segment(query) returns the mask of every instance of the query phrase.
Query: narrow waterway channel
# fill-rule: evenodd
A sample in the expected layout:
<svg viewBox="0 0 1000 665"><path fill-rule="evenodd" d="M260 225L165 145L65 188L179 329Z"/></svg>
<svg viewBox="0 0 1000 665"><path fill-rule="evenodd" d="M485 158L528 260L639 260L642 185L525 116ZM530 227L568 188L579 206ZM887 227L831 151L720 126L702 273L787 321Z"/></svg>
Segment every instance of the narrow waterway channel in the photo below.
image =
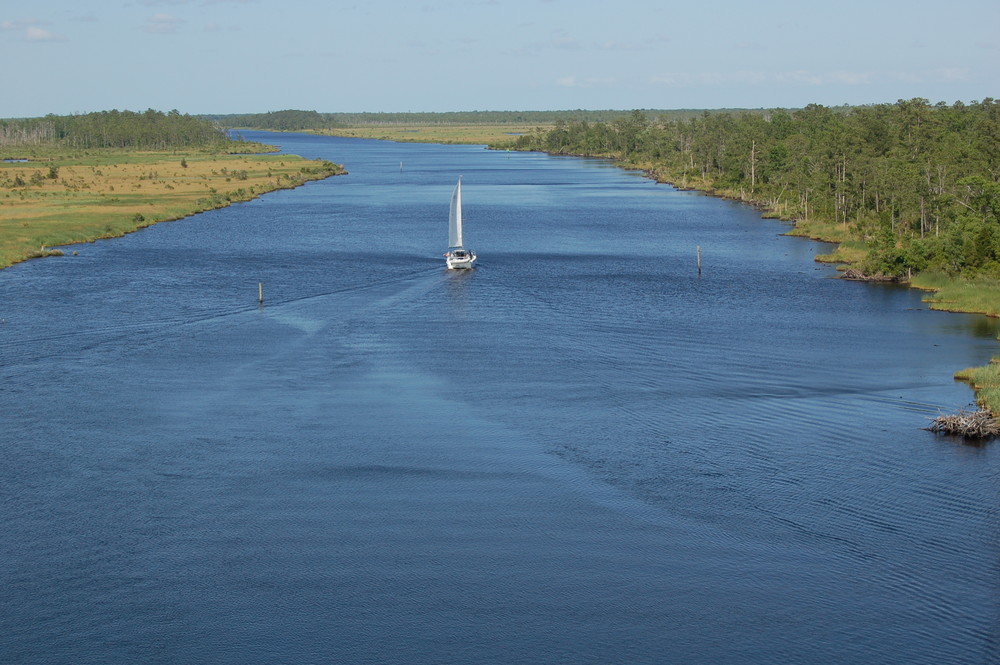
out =
<svg viewBox="0 0 1000 665"><path fill-rule="evenodd" d="M914 290L838 281L833 270L811 260L824 246L780 235L786 228L743 205L670 189L601 161L486 151L482 147L402 144L288 134L253 135L295 154L343 163L349 174L76 249L79 255L28 262L0 271L0 589L0 661L15 663L741 663L996 663L1000 657L1000 447L970 446L923 431L932 417L970 404L973 393L950 378L955 369L985 363L996 350L997 322L982 317L928 311ZM444 271L449 195L459 175L463 177L466 244L481 257L476 271Z"/></svg>

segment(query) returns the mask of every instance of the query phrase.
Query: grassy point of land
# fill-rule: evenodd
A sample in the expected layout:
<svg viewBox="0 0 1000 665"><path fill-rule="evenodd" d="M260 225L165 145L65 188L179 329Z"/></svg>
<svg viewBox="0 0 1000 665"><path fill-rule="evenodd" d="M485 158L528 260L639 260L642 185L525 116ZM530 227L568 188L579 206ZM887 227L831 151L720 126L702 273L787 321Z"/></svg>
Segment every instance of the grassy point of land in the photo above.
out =
<svg viewBox="0 0 1000 665"><path fill-rule="evenodd" d="M48 248L120 236L161 221L176 220L199 212L249 200L272 190L289 188L344 172L340 166L322 160L308 160L292 155L264 154L217 154L175 151L149 152L118 150L96 150L72 156L43 155L26 162L0 162L0 269L30 258L61 254Z"/></svg>
<svg viewBox="0 0 1000 665"><path fill-rule="evenodd" d="M838 245L836 249L830 254L816 254L815 261L821 263L839 264L837 270L845 270L847 265L860 262L867 254L867 250L862 243L854 241L848 241Z"/></svg>
<svg viewBox="0 0 1000 665"><path fill-rule="evenodd" d="M357 138L377 139L399 142L410 142L456 144L486 144L501 148L508 143L512 145L518 136L529 133L538 128L534 125L500 124L470 124L466 125L450 124L388 124L386 125L370 125L318 130L318 134Z"/></svg>
<svg viewBox="0 0 1000 665"><path fill-rule="evenodd" d="M968 382L976 392L977 400L980 406L995 414L1000 413L996 408L1000 403L1000 357L995 356L988 365L961 370L954 375L956 379Z"/></svg>
<svg viewBox="0 0 1000 665"><path fill-rule="evenodd" d="M1000 317L1000 280L982 277L971 279L955 278L940 273L928 272L919 274L912 279L911 286L930 292L924 299L931 309L954 312L979 313L994 317Z"/></svg>
<svg viewBox="0 0 1000 665"><path fill-rule="evenodd" d="M855 240L848 228L842 224L820 219L811 219L807 220L796 220L792 229L786 233L790 236L803 237L823 242L841 244Z"/></svg>

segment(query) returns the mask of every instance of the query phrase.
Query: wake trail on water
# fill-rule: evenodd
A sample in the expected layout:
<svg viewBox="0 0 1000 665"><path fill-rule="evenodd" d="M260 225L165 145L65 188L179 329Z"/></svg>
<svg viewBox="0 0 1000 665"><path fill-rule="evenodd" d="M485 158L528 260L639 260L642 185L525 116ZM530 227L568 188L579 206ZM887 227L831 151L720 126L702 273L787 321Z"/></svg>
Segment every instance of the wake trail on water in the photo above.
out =
<svg viewBox="0 0 1000 665"><path fill-rule="evenodd" d="M48 328L44 321L32 322L17 318L6 320L0 328L0 366L11 366L47 360L52 353L77 353L127 341L129 349L155 343L168 331L173 334L210 323L222 322L259 311L276 320L282 320L281 312L290 307L319 300L354 295L363 295L388 286L404 284L421 276L437 273L439 269L428 267L381 279L371 280L325 291L285 299L273 299L265 292L264 302L244 305L214 308L212 311L194 315L153 317L142 321L119 321L105 325L79 327L56 334L31 334ZM377 306L381 300L375 299L369 306ZM40 353L41 348L46 348L50 353Z"/></svg>

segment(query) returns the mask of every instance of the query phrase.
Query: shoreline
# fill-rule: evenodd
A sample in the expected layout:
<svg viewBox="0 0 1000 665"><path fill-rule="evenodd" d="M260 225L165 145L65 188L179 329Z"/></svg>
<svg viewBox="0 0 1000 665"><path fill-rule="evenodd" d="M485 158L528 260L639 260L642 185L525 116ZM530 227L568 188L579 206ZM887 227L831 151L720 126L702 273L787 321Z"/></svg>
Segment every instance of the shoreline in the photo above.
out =
<svg viewBox="0 0 1000 665"><path fill-rule="evenodd" d="M30 259L65 255L59 248L120 237L158 223L183 219L205 211L224 208L234 203L248 201L274 191L297 188L305 183L347 173L342 166L323 160L308 160L296 155L268 153L232 154L184 152L97 151L66 158L0 164L0 212L4 216L0 228L0 270Z"/></svg>

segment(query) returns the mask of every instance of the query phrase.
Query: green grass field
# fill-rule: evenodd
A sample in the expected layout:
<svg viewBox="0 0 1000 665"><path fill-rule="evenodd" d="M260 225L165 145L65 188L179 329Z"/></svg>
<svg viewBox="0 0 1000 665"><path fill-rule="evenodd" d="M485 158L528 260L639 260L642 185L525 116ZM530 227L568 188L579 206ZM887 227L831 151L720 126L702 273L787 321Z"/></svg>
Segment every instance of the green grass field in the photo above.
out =
<svg viewBox="0 0 1000 665"><path fill-rule="evenodd" d="M939 273L921 273L912 280L913 286L930 292L923 298L930 308L945 311L980 313L995 317L1000 316L1000 281L986 278L966 279L952 277Z"/></svg>
<svg viewBox="0 0 1000 665"><path fill-rule="evenodd" d="M955 378L970 383L976 393L978 403L995 414L1000 414L1000 357L994 357L987 366L969 368L955 373Z"/></svg>

